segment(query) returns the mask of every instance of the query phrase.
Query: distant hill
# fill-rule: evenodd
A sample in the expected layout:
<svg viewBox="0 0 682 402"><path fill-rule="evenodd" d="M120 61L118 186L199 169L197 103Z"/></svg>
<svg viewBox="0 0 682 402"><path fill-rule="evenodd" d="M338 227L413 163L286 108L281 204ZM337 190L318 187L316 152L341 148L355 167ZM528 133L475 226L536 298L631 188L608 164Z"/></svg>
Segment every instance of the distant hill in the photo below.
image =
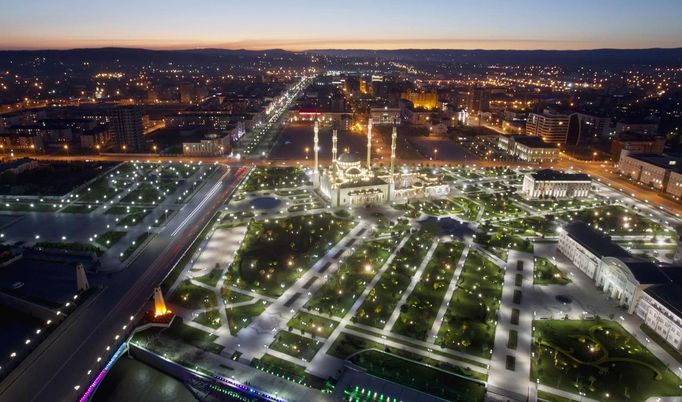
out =
<svg viewBox="0 0 682 402"><path fill-rule="evenodd" d="M265 57L278 57L298 63L306 63L306 54L313 54L344 58L362 58L381 59L412 62L442 62L491 65L489 64L547 64L600 66L659 65L682 65L682 48L622 49L606 49L559 51L555 50L463 50L429 49L375 50L346 50L324 49L310 50L303 52L292 52L280 49L264 50L197 49L177 50L156 50L111 47L103 48L60 50L14 50L0 51L0 67L11 61L15 63L28 62L37 58L45 58L65 63L79 63L86 61L96 64L109 64L114 63L129 64L162 63L183 63L242 62Z"/></svg>
<svg viewBox="0 0 682 402"><path fill-rule="evenodd" d="M37 58L47 58L67 63L79 63L85 61L97 64L119 63L126 64L161 63L234 62L254 59L266 56L289 56L293 58L304 58L300 55L278 49L263 51L219 49L158 50L154 50L131 48L120 48L111 47L107 48L72 49L68 50L12 50L0 51L0 66L11 60L15 63L30 61Z"/></svg>
<svg viewBox="0 0 682 402"><path fill-rule="evenodd" d="M414 62L445 62L475 64L565 64L607 65L675 65L682 64L682 48L652 48L650 49L606 49L584 50L459 50L437 49L367 50L336 50L330 49L310 50L306 53L339 57L368 58L375 58Z"/></svg>

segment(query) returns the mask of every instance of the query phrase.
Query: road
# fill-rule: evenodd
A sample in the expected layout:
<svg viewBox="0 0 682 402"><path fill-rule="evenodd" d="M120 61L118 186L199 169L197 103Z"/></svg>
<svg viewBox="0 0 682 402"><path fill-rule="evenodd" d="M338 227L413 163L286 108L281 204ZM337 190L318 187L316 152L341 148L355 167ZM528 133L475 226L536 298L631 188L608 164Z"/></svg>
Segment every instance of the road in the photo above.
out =
<svg viewBox="0 0 682 402"><path fill-rule="evenodd" d="M20 364L0 385L0 400L17 402L42 401L73 401L78 399L107 360L108 355L112 353L130 329L126 325L150 298L154 287L158 285L232 191L246 172L246 168L237 168L233 171L222 165L185 207L185 211L174 218L150 241L145 249L128 269L112 276L108 286L77 309L73 316L65 321Z"/></svg>

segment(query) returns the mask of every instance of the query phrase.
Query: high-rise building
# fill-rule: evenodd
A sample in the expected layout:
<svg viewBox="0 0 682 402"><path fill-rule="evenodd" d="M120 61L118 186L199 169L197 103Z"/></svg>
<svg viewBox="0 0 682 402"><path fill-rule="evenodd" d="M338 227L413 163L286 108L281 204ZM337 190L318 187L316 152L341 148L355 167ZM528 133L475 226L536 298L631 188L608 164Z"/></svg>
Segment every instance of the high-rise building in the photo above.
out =
<svg viewBox="0 0 682 402"><path fill-rule="evenodd" d="M490 90L487 88L472 88L466 92L465 103L465 107L468 109L469 113L481 113L490 111Z"/></svg>
<svg viewBox="0 0 682 402"><path fill-rule="evenodd" d="M582 113L574 113L570 115L569 129L566 143L572 145L587 144L595 142L601 138L608 138L611 131L611 119L607 117L593 115Z"/></svg>
<svg viewBox="0 0 682 402"><path fill-rule="evenodd" d="M544 142L555 144L561 143L562 144L566 143L568 133L569 115L555 113L545 109L542 114L530 113L527 120L526 127L526 134L528 135L541 137Z"/></svg>
<svg viewBox="0 0 682 402"><path fill-rule="evenodd" d="M113 134L114 144L118 150L122 150L130 152L139 152L145 150L144 130L142 121L143 113L141 108L137 106L118 106L112 111L111 122L111 127Z"/></svg>

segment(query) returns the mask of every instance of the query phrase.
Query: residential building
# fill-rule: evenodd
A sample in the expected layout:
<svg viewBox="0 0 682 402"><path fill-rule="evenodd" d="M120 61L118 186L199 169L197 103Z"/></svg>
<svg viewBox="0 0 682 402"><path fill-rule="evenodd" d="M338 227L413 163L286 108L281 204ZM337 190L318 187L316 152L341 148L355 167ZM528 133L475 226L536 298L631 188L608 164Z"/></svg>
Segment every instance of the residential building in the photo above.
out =
<svg viewBox="0 0 682 402"><path fill-rule="evenodd" d="M145 151L146 147L144 136L143 119L142 109L137 106L118 106L112 110L111 123L111 127L113 134L114 145L116 146L117 150L121 150L129 152L140 152Z"/></svg>
<svg viewBox="0 0 682 402"><path fill-rule="evenodd" d="M528 135L541 137L543 141L554 144L562 144L566 143L568 133L569 117L568 115L556 113L546 109L542 114L532 113L529 114L526 124L526 134Z"/></svg>

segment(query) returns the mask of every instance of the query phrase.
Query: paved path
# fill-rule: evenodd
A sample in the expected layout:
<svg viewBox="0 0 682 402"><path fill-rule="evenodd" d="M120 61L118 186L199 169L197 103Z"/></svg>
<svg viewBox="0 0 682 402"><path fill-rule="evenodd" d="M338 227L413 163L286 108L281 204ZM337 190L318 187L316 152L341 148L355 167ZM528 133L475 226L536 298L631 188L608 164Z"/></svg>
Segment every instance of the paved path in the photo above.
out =
<svg viewBox="0 0 682 402"><path fill-rule="evenodd" d="M499 310L489 377L488 382L494 393L498 394L502 392L504 396L515 399L525 401L529 393L528 382L518 380L530 378L530 359L532 335L532 314L527 295L533 283L533 255L513 250L509 250L507 266L504 278L500 309ZM518 332L516 348L507 347L511 329ZM514 304L513 295L516 290L522 291L527 300L522 299L520 305ZM511 323L512 310L516 308L520 311L518 324ZM513 370L507 369L507 359L509 355L515 358L515 366ZM522 278L521 286L516 286L516 276L520 274ZM520 260L523 264L519 272L517 265Z"/></svg>
<svg viewBox="0 0 682 402"><path fill-rule="evenodd" d="M233 337L225 327L221 327L218 338L215 342L224 346L226 351L232 351L239 350L245 359L262 356L267 349L267 345L271 344L279 327L290 320L324 282L317 280L311 288L305 289L304 287L310 278L318 275L318 269L328 263L332 264L352 253L352 249L346 247L350 239L356 239L354 246L358 246L360 233L366 233L367 227L361 222L350 231L291 286L273 303L249 325L241 330ZM290 300L298 294L300 294L292 304ZM338 269L338 264L333 266Z"/></svg>
<svg viewBox="0 0 682 402"><path fill-rule="evenodd" d="M386 260L375 276L365 288L363 292L343 318L322 346L306 369L313 374L322 378L326 378L335 374L343 365L343 360L337 359L336 364L332 364L332 360L328 359L327 352L333 343L345 327L349 324L352 317L354 317L357 311L364 302L369 293L378 282L390 266L397 253L405 244L411 235L407 234L399 243Z"/></svg>
<svg viewBox="0 0 682 402"><path fill-rule="evenodd" d="M421 277L426 267L430 261L439 243L439 239L435 239L425 255L417 270L413 275L410 283L406 290L403 292L402 296L384 327L384 331L391 331L401 312L401 308L405 303L407 299L421 279Z"/></svg>

